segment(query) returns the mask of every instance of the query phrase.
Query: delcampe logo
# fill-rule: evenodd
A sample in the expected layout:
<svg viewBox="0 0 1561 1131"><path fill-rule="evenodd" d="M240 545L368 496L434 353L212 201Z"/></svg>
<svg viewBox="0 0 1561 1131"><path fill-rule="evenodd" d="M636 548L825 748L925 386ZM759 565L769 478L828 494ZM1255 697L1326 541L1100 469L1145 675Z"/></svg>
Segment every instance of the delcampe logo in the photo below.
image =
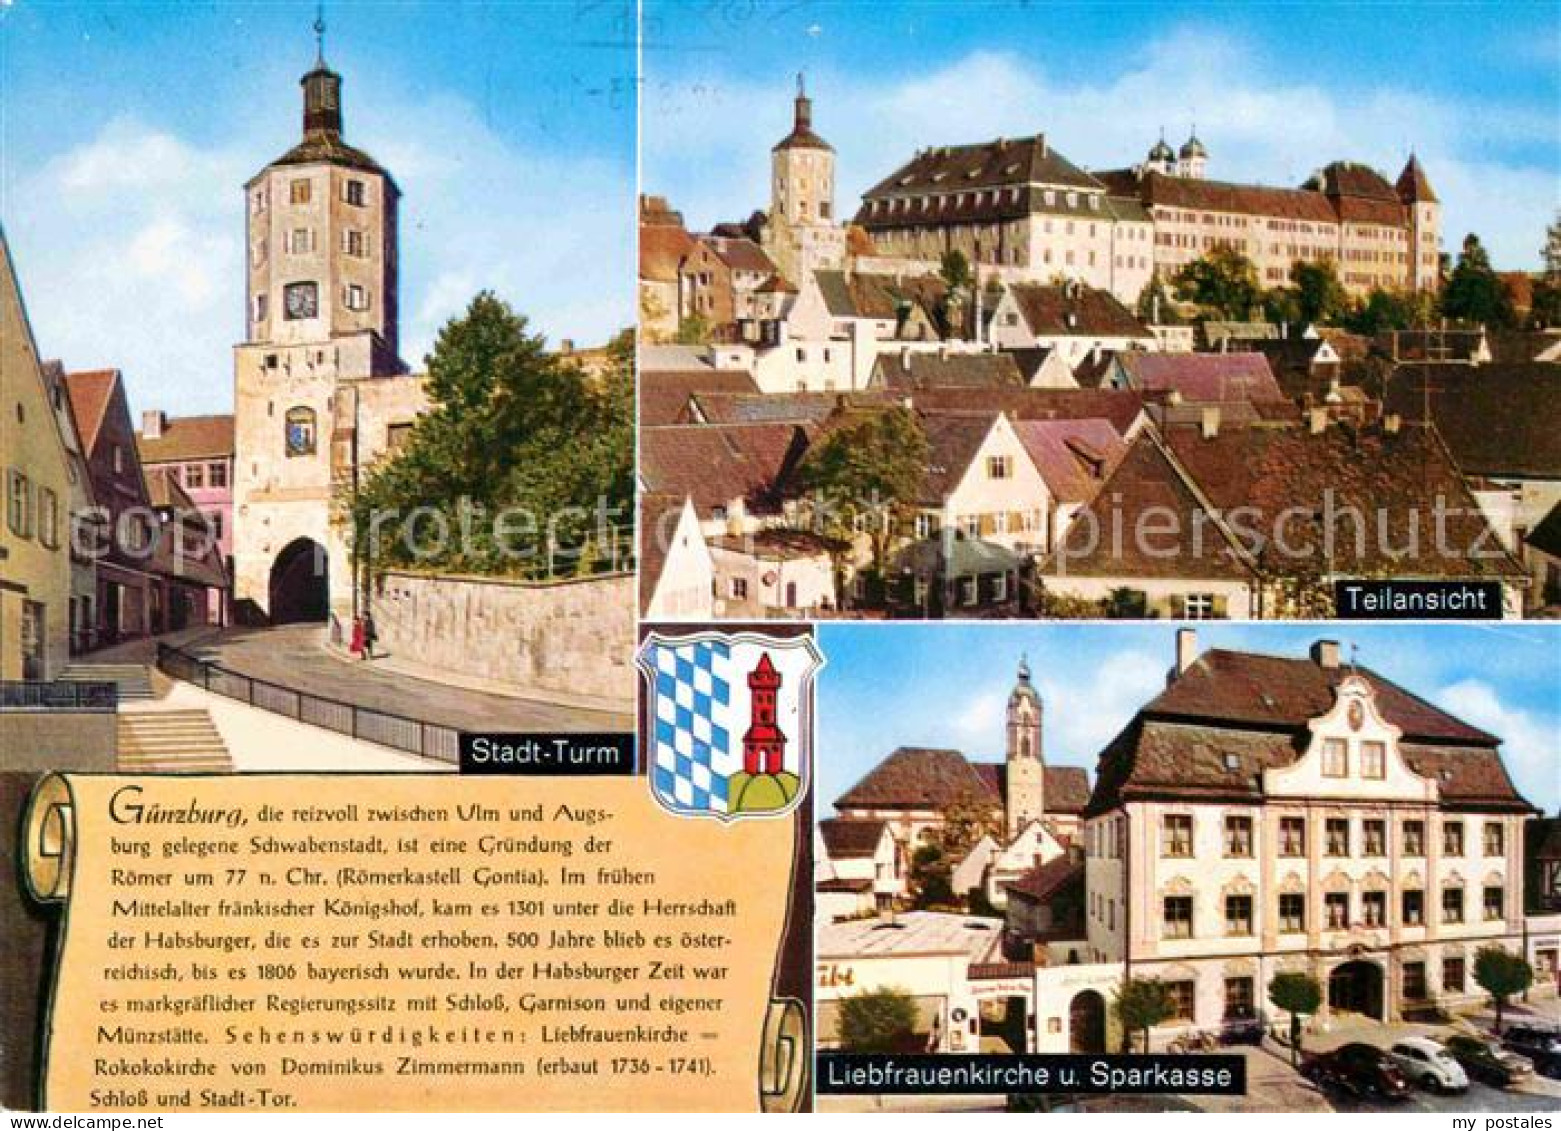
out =
<svg viewBox="0 0 1561 1131"><path fill-rule="evenodd" d="M813 678L824 662L811 636L773 636L755 632L669 634L653 631L642 644L638 661L647 681L646 742L651 792L660 805L675 815L730 820L784 815L796 807L807 789L811 763Z"/></svg>

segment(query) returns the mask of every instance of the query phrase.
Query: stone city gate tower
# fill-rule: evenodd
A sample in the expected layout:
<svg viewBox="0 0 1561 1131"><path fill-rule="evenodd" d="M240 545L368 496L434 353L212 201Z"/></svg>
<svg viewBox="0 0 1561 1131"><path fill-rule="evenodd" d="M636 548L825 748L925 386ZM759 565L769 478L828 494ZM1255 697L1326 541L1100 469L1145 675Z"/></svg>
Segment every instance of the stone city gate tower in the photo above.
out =
<svg viewBox="0 0 1561 1131"><path fill-rule="evenodd" d="M398 434L424 406L421 378L410 376L398 353L398 189L390 174L366 153L344 142L341 77L324 63L322 24L315 25L323 44L314 66L303 78L303 134L301 142L269 164L246 184L247 300L245 340L235 348L234 592L241 616L262 614L273 623L351 617L355 611L355 587L345 507L362 468L394 444Z"/></svg>

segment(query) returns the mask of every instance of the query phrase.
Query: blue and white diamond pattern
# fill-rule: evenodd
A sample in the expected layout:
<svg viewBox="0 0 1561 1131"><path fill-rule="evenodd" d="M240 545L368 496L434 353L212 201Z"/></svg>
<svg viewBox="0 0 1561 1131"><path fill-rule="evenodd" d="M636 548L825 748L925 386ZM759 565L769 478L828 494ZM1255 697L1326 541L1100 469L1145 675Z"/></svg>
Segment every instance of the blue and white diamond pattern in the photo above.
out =
<svg viewBox="0 0 1561 1131"><path fill-rule="evenodd" d="M695 813L728 813L728 778L741 769L741 756L733 741L733 701L731 647L726 641L699 641L673 644L656 643L652 649L656 688L651 775L653 790L668 808Z"/></svg>

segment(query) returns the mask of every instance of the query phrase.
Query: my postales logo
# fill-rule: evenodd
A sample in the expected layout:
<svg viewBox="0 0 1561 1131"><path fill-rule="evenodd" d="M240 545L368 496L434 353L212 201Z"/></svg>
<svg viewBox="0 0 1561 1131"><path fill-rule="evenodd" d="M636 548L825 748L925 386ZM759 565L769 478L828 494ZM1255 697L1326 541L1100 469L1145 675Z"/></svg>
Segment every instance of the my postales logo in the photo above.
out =
<svg viewBox="0 0 1561 1131"><path fill-rule="evenodd" d="M730 819L780 816L797 807L808 785L812 742L812 681L824 660L809 636L772 637L759 633L700 632L685 635L654 632L642 644L638 662L647 682L646 741L650 789L659 805L678 816Z"/></svg>

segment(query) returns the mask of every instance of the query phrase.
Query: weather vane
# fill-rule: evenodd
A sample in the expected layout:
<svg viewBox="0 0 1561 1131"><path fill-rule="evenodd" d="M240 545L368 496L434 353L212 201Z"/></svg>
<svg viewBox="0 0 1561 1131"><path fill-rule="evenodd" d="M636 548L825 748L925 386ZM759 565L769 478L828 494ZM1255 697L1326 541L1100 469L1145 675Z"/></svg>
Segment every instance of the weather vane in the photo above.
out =
<svg viewBox="0 0 1561 1131"><path fill-rule="evenodd" d="M326 28L323 10L324 6L322 2L317 5L317 14L313 26L317 41L317 58L320 63L324 63L323 44Z"/></svg>

